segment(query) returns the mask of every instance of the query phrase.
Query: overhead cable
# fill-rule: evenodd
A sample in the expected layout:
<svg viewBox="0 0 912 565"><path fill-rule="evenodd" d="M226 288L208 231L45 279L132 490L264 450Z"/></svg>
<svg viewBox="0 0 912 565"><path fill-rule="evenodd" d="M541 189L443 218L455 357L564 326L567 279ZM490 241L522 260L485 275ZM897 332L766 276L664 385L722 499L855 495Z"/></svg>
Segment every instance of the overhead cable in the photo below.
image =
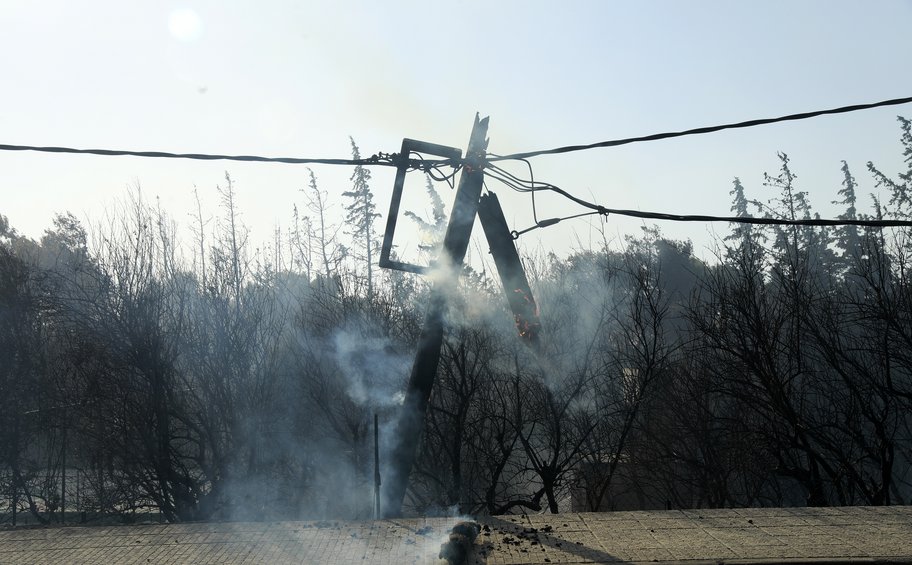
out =
<svg viewBox="0 0 912 565"><path fill-rule="evenodd" d="M367 158L357 159L270 157L247 155L231 155L188 153L183 154L158 151L142 151L99 149L81 149L65 147L48 147L0 144L0 151L28 151L73 154L87 154L107 156L130 156L156 158L187 159L202 160L222 160L256 162L270 162L290 164L312 164L362 166L378 165L383 166L399 166L401 162L397 154L391 154L379 153ZM452 164L450 160L440 161L409 160L408 165L413 168L439 167L443 165Z"/></svg>
<svg viewBox="0 0 912 565"><path fill-rule="evenodd" d="M912 227L912 221L904 220L849 220L812 218L796 220L781 219L768 217L732 217L704 215L684 215L632 210L614 209L596 205L592 205L596 208L591 212L582 213L566 217L545 219L537 222L532 226L522 230L515 230L510 233L516 240L522 235L536 229L548 227L568 219L598 214L605 216L612 214L648 219L684 222L726 222L742 224L771 225L798 226L845 226L878 227Z"/></svg>
<svg viewBox="0 0 912 565"><path fill-rule="evenodd" d="M545 182L523 179L496 165L492 165L485 171L486 175L518 192L534 194L539 191L547 191L554 192L592 211L562 218L554 218L539 220L536 216L534 226L521 230L512 232L514 239L527 232L553 225L563 220L595 214L606 216L610 214L656 220L684 222L723 222L762 225L809 226L846 226L850 225L864 227L912 227L912 220L832 219L810 218L796 220L768 217L756 217L670 214L668 213L610 208L582 199L555 185ZM521 160L529 164L523 157Z"/></svg>
<svg viewBox="0 0 912 565"><path fill-rule="evenodd" d="M824 115L846 113L880 107L912 103L912 97L904 97L876 102L787 115L773 118L757 119L720 125L703 127L674 132L668 132L628 138L605 141L583 145L574 145L542 150L532 151L499 156L489 156L487 161L491 162L504 160L529 158L542 155L567 153L605 147L611 147L643 142L710 133L728 129L746 128L780 122L801 120Z"/></svg>
<svg viewBox="0 0 912 565"><path fill-rule="evenodd" d="M725 222L745 224L767 225L804 226L848 226L873 227L912 227L912 221L906 220L825 219L819 218L810 218L793 220L768 217L716 216L708 215L685 215L607 208L599 206L599 212L603 214L611 214L650 219L683 222Z"/></svg>
<svg viewBox="0 0 912 565"><path fill-rule="evenodd" d="M364 159L308 158L286 157L268 157L248 155L230 155L191 153L176 153L160 151L142 151L99 149L80 149L67 147L18 145L0 144L0 151L27 151L76 154L89 154L107 156L121 156L205 160L221 160L294 164L314 164L360 166L369 166L373 165L398 167L401 163L399 155L379 153ZM675 132L660 133L643 136L605 141L584 145L575 145L507 155L487 155L486 162L491 162L532 157L549 154L557 154L650 141L708 133L729 129L745 128L785 121L801 120L823 115L845 113L885 106L898 105L912 102L912 96L869 103L788 115L775 118L758 119L735 123L704 127ZM465 159L443 159L414 161L409 158L408 167L425 170L445 166L457 166L464 163Z"/></svg>

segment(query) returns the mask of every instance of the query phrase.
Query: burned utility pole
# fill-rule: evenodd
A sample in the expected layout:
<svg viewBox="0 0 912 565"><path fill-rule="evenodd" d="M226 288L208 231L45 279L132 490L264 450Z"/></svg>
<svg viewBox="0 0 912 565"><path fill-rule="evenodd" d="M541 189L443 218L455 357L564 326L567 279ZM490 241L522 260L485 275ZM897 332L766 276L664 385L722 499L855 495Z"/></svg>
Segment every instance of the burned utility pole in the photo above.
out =
<svg viewBox="0 0 912 565"><path fill-rule="evenodd" d="M483 168L487 141L488 118L481 119L476 115L461 174L450 219L436 266L441 272L434 282L416 354L396 428L390 462L391 470L386 481L384 516L392 517L400 515L412 468L417 454L419 441L424 428L427 409L439 362L443 336L444 317L448 295L455 290L468 246L484 180ZM388 261L390 246L385 244L384 255ZM397 185L401 193L401 182L397 176ZM394 196L394 203L398 212L398 201ZM389 227L386 235L391 239Z"/></svg>
<svg viewBox="0 0 912 565"><path fill-rule="evenodd" d="M512 311L519 336L529 345L534 348L538 347L541 326L538 308L533 296L522 264L496 194L490 191L479 199L478 215L484 232L510 307Z"/></svg>

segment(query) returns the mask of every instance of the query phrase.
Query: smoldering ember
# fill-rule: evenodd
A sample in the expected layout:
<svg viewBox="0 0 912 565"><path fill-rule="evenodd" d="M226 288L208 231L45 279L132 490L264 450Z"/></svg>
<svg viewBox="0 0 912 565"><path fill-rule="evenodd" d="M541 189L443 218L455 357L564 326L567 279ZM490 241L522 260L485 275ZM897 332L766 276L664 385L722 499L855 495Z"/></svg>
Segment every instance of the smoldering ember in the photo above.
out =
<svg viewBox="0 0 912 565"><path fill-rule="evenodd" d="M174 217L136 190L114 207L105 222L89 223L61 213L38 241L21 235L0 215L0 456L3 503L1 546L38 540L27 526L125 525L121 541L180 540L201 531L220 544L260 543L257 523L276 523L276 542L310 543L333 530L332 543L372 543L429 559L483 563L498 551L548 554L562 551L581 562L646 559L635 551L663 551L656 559L912 558L912 547L895 537L912 533L912 514L878 509L912 501L912 288L907 261L912 250L912 228L856 224L912 218L912 169L895 177L869 163L867 173L885 195L870 199L859 193L854 172L843 162L841 187L833 194L845 223L831 227L799 223L818 218L787 154L757 187L735 178L729 188L735 217L771 219L770 225L735 223L716 242L714 259L699 259L690 242L671 239L652 224L614 246L608 241L566 255L519 254L493 190L480 195L489 164L484 164L486 120L477 120L462 169L443 180L440 169L426 169L426 191L434 205L428 214L406 211L398 220L423 234L417 260L429 268L411 268L390 244L398 200L382 234L368 167L356 165L350 186L328 191L310 170L290 227L276 232L273 246L254 247L237 203L238 187L228 173L215 188L223 204L217 218L190 211L192 240L181 240ZM737 553L762 526L765 536L805 536L792 552ZM463 263L477 214L492 256ZM695 554L672 545L674 528L708 540ZM900 151L912 168L912 122L900 117ZM631 530L627 547L607 542L608 520ZM449 217L438 188L453 177L460 179ZM881 553L840 540L838 527L881 546ZM652 546L629 542L648 529ZM344 205L344 222L326 211ZM450 149L425 144L430 154Z"/></svg>

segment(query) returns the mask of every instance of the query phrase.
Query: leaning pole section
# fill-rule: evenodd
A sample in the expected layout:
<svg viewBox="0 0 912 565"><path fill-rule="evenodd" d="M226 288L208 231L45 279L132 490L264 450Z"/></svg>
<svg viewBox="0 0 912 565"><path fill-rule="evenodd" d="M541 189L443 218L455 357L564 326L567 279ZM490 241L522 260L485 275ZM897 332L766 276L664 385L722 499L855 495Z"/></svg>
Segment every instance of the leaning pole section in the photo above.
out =
<svg viewBox="0 0 912 565"><path fill-rule="evenodd" d="M434 277L428 306L405 396L395 431L393 447L390 456L390 472L385 484L384 516L395 517L400 515L411 472L417 453L419 441L424 428L427 409L438 366L443 337L443 328L447 297L455 290L468 246L484 180L483 168L487 141L488 118L481 119L476 115L449 222L436 268L439 272Z"/></svg>

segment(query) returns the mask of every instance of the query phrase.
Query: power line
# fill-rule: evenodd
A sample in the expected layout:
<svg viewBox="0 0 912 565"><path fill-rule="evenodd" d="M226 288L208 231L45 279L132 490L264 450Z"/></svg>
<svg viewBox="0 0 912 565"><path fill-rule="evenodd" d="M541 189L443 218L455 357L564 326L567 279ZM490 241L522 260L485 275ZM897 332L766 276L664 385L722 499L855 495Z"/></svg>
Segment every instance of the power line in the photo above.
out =
<svg viewBox="0 0 912 565"><path fill-rule="evenodd" d="M47 147L0 144L0 150L7 151L30 151L54 153L79 154L89 154L107 156L131 156L153 158L189 159L200 160L222 160L256 162L270 162L290 164L314 164L360 166L378 165L385 166L399 166L398 155L380 153L367 158L359 159L268 157L248 155L229 155L192 153L182 154L158 151L143 151L96 149L79 149L67 147ZM409 165L415 168L422 168L420 161L410 161ZM427 166L441 166L441 163L435 161L427 163Z"/></svg>
<svg viewBox="0 0 912 565"><path fill-rule="evenodd" d="M600 214L598 211L591 211L563 217L553 218L538 221L531 227L521 230L515 230L511 231L511 235L514 240L518 239L521 236L531 231L551 226L556 224L562 221L582 217Z"/></svg>
<svg viewBox="0 0 912 565"><path fill-rule="evenodd" d="M849 226L872 227L912 227L912 221L904 220L866 220L862 219L850 220L813 218L794 220L760 217L719 216L703 215L683 215L620 209L602 208L599 213L621 215L640 218L684 222L724 222L761 225L810 226Z"/></svg>
<svg viewBox="0 0 912 565"><path fill-rule="evenodd" d="M811 226L846 226L850 225L862 227L912 227L912 221L904 220L880 220L860 219L852 220L812 218L796 220L781 219L769 217L754 217L671 214L667 213L610 208L582 199L555 185L545 182L523 179L496 165L492 165L485 171L486 175L519 192L530 193L533 198L535 193L544 190L554 192L593 211L560 218L552 218L539 221L536 216L534 226L521 230L512 232L514 239L533 230L551 226L567 219L598 214L606 217L611 214L646 219L683 222L723 222L760 225ZM519 158L522 162L528 163L525 158Z"/></svg>
<svg viewBox="0 0 912 565"><path fill-rule="evenodd" d="M802 226L839 226L882 227L912 227L912 221L902 220L839 220L814 218L810 219L792 220L762 217L758 218L749 217L698 215L683 215L644 211L614 209L592 204L596 208L592 211L565 217L545 219L526 229L510 232L514 239L518 239L522 235L533 230L552 226L564 220L597 214L607 216L613 214L648 219L684 222L726 222L744 224L767 225Z"/></svg>
<svg viewBox="0 0 912 565"><path fill-rule="evenodd" d="M912 102L912 97L905 97L870 103L853 105L830 109L793 114L772 118L757 119L734 123L696 128L682 131L659 133L644 136L612 140L583 145L574 145L542 150L532 151L500 156L490 156L487 161L491 162L514 159L524 159L542 155L567 153L605 147L612 147L641 142L645 142L715 132L728 129L746 128L780 122L801 120L825 115L846 113L880 107L905 104Z"/></svg>
<svg viewBox="0 0 912 565"><path fill-rule="evenodd" d="M374 165L399 167L403 158L408 159L409 168L427 170L447 166L458 166L465 163L465 159L414 160L395 154L378 153L368 158L357 159L271 157L248 155L229 155L194 153L184 154L160 151L144 151L97 149L82 149L66 147L0 144L0 151L27 151L76 154L89 154L105 156L134 156L138 157L206 160L222 160L256 162L269 162L289 164L314 164L356 166L369 166ZM823 115L845 113L885 106L898 105L912 102L912 96L876 102L788 115L775 118L758 119L735 123L697 128L683 131L660 133L637 137L605 141L586 145L577 145L506 155L488 155L486 159L488 163L505 160L520 159L549 154L558 154L607 147L715 132L727 129L745 128L785 121L801 120Z"/></svg>

